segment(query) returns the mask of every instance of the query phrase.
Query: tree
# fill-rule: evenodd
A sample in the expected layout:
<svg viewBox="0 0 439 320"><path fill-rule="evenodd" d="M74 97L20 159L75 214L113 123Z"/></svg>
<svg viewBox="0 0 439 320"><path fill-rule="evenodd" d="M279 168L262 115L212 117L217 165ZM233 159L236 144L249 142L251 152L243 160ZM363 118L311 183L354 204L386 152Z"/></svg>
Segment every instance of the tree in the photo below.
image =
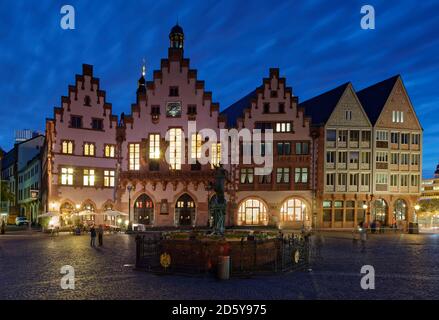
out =
<svg viewBox="0 0 439 320"><path fill-rule="evenodd" d="M9 201L13 201L14 199L14 195L10 192L9 187L9 183L8 185L7 181L1 181L0 179L0 184L1 188L0 195L1 195L0 200L2 202Z"/></svg>

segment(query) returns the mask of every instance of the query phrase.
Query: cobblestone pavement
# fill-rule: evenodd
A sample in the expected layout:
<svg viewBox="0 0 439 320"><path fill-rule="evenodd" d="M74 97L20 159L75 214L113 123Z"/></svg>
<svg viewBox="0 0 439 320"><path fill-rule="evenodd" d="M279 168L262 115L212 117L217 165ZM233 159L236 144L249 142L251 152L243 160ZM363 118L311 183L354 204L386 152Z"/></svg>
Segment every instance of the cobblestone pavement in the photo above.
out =
<svg viewBox="0 0 439 320"><path fill-rule="evenodd" d="M354 245L350 235L339 233L325 234L318 261L313 263L311 272L307 271L271 276L257 277L249 279L234 279L222 282L209 277L159 276L133 270L135 246L133 236L122 234L105 236L103 248L94 249L89 247L89 236L61 235L57 237L52 237L38 233L0 236L0 299L263 299L439 299L439 235L374 235L368 240L366 250L363 254L359 245ZM376 273L376 290L362 290L360 286L361 275L360 268L366 264L374 266ZM60 268L64 265L70 265L75 268L76 290L61 290L60 285Z"/></svg>

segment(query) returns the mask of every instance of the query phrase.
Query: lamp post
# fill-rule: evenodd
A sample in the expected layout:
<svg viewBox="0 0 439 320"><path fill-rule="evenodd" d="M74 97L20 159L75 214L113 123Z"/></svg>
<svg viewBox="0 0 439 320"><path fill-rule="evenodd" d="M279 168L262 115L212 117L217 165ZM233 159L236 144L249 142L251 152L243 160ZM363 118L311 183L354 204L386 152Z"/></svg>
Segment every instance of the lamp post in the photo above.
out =
<svg viewBox="0 0 439 320"><path fill-rule="evenodd" d="M128 195L128 223L129 221L127 228L128 226L128 231L132 231L132 225L131 220L132 222L131 215L131 191L134 189L132 185L128 185L127 187Z"/></svg>
<svg viewBox="0 0 439 320"><path fill-rule="evenodd" d="M365 222L366 218L366 212L368 208L368 205L364 203L362 207L364 211L363 212L363 225L364 225L366 221Z"/></svg>
<svg viewBox="0 0 439 320"><path fill-rule="evenodd" d="M417 203L414 207L415 211L415 215L414 219L415 217L414 222L417 223L418 221L417 213L420 209L420 205L418 204Z"/></svg>

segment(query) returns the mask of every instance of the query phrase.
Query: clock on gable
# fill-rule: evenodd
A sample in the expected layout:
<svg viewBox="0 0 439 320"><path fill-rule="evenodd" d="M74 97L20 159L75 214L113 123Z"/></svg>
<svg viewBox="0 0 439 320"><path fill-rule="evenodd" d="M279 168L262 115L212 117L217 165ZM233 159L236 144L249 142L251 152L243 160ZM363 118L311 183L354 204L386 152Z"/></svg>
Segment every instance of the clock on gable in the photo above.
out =
<svg viewBox="0 0 439 320"><path fill-rule="evenodd" d="M169 117L181 117L181 103L179 102L168 102L166 108L166 116Z"/></svg>

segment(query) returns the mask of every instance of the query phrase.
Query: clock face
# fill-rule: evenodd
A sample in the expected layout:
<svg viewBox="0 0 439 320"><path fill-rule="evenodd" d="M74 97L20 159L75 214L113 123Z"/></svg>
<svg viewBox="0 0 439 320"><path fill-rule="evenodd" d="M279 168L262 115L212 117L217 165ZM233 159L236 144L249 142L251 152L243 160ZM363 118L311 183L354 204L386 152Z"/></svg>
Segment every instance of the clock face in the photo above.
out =
<svg viewBox="0 0 439 320"><path fill-rule="evenodd" d="M166 113L167 117L180 117L181 115L181 103L179 102L170 102L167 104Z"/></svg>

